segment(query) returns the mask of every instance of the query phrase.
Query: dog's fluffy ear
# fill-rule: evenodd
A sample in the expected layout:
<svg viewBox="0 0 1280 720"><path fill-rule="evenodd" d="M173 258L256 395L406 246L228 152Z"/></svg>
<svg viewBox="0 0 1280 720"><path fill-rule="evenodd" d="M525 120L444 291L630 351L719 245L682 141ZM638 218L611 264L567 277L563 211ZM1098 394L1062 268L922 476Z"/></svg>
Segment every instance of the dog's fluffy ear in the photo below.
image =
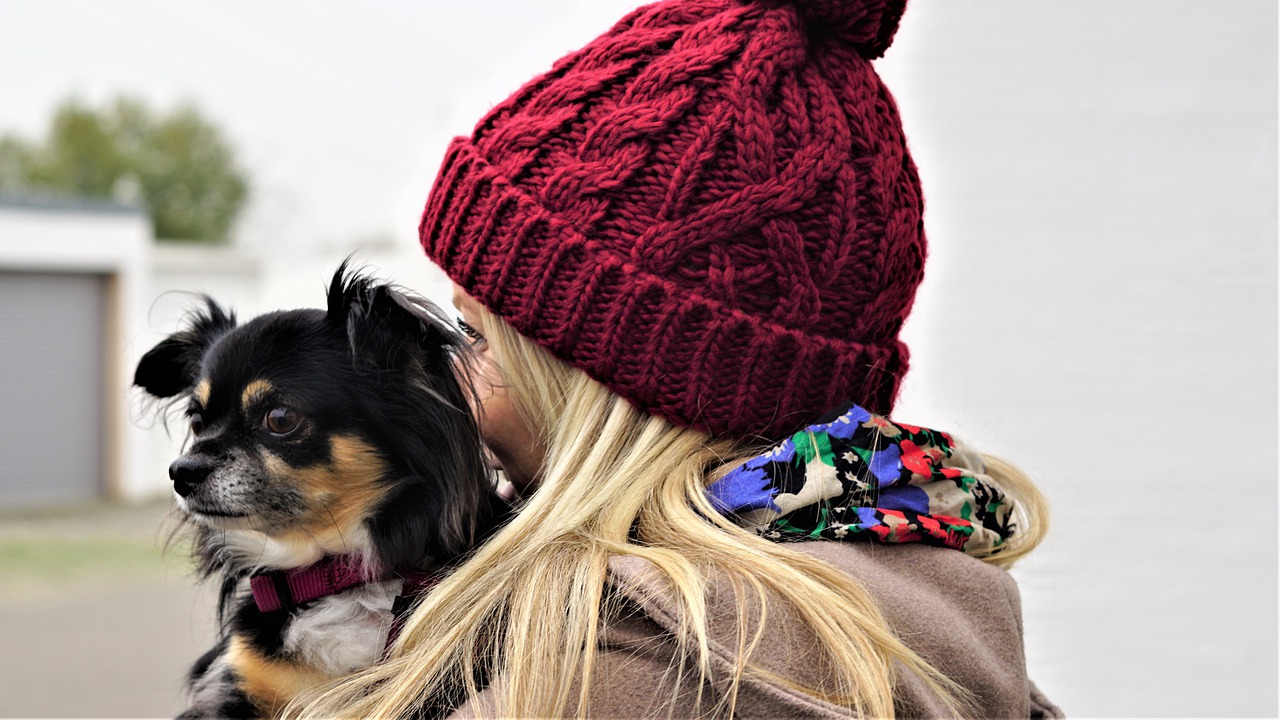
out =
<svg viewBox="0 0 1280 720"><path fill-rule="evenodd" d="M170 398L190 389L195 383L201 359L205 351L222 335L236 326L235 314L227 311L207 296L203 296L205 307L192 313L186 323L186 327L163 340L142 357L134 373L133 384L158 398Z"/></svg>
<svg viewBox="0 0 1280 720"><path fill-rule="evenodd" d="M335 274L329 288L327 313L330 321L345 326L353 356L358 360L368 362L380 369L401 369L416 361L427 371L440 371L446 367L451 354L463 346L464 342L449 325L442 312L426 301L410 297L384 284L376 284L368 278L349 271L345 261Z"/></svg>

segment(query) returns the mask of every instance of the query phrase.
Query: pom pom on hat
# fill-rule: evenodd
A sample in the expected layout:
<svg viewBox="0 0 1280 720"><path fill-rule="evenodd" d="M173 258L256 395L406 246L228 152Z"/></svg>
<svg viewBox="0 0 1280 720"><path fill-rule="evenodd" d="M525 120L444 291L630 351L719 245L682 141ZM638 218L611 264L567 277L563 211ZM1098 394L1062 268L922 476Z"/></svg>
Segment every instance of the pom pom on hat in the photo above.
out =
<svg viewBox="0 0 1280 720"><path fill-rule="evenodd" d="M796 7L811 34L830 36L854 46L863 57L873 59L881 57L890 45L897 29L907 0L791 0L790 4Z"/></svg>
<svg viewBox="0 0 1280 720"><path fill-rule="evenodd" d="M925 251L920 188L893 100L867 59L888 47L904 3L889 1L668 0L640 8L490 111L469 137L454 139L429 196L419 232L425 251L463 289L524 335L648 412L722 436L781 439L833 407L853 401L876 413L889 413L907 364L907 350L897 337L922 276Z"/></svg>

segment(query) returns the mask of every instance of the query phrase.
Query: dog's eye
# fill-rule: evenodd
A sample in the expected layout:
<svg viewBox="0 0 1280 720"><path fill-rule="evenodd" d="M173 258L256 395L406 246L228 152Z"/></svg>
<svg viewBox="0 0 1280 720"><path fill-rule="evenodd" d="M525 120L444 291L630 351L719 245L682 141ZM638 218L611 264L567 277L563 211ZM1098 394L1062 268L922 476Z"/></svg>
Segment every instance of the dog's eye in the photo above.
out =
<svg viewBox="0 0 1280 720"><path fill-rule="evenodd" d="M202 416L198 413L193 412L189 414L188 418L190 429L193 435L198 435L204 430L204 422Z"/></svg>
<svg viewBox="0 0 1280 720"><path fill-rule="evenodd" d="M467 323L460 317L457 317L456 322L459 329L469 340L473 345L484 341L484 337L473 327Z"/></svg>
<svg viewBox="0 0 1280 720"><path fill-rule="evenodd" d="M301 415L291 408L281 406L273 408L266 413L263 420L263 427L270 432L277 435L287 435L298 428L302 420Z"/></svg>

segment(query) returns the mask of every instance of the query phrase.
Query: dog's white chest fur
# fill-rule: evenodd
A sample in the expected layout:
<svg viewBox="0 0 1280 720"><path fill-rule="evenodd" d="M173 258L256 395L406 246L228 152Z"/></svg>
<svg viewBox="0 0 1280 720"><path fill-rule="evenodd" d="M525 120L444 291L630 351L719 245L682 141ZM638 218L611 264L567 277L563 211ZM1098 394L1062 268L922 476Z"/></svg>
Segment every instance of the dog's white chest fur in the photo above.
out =
<svg viewBox="0 0 1280 720"><path fill-rule="evenodd" d="M401 591L403 582L397 579L363 586L318 600L310 607L293 618L284 635L284 649L299 660L329 675L337 676L370 666L381 659L393 619L392 606L396 597Z"/></svg>

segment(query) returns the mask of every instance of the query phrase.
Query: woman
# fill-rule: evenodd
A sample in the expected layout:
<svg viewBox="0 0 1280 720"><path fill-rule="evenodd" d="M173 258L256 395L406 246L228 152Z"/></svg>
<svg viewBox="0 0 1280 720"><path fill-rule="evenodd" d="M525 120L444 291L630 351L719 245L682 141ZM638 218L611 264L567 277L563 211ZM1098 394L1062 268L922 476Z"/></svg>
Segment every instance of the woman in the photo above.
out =
<svg viewBox="0 0 1280 720"><path fill-rule="evenodd" d="M1056 715L1025 677L1016 586L999 567L1033 548L1043 532L1046 512L1026 477L931 430L887 421L908 354L896 337L921 279L925 251L919 183L892 99L870 65L890 44L904 5L901 0L668 0L639 9L492 110L469 137L455 140L432 190L420 230L425 250L457 284L456 303L482 357L479 416L487 442L523 500L519 515L416 609L387 662L328 691L302 710L315 715L661 716Z"/></svg>

